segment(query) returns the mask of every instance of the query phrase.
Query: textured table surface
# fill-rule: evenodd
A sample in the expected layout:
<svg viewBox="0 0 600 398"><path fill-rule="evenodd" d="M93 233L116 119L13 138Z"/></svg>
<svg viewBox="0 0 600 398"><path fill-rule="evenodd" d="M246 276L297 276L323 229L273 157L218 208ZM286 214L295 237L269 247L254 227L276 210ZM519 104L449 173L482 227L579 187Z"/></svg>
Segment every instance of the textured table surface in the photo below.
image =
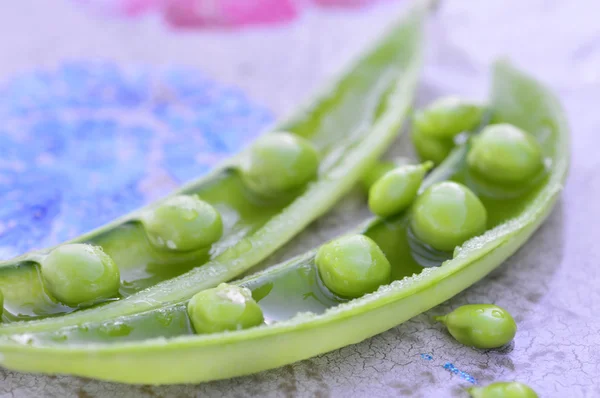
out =
<svg viewBox="0 0 600 398"><path fill-rule="evenodd" d="M600 397L600 288L598 232L600 184L598 151L600 123L600 29L596 21L600 8L596 1L520 0L493 0L473 2L447 0L440 8L431 22L426 66L420 97L421 102L441 94L458 93L483 98L487 88L489 63L498 56L507 56L558 91L567 112L572 130L572 169L561 200L549 219L523 248L490 276L447 302L395 328L359 344L275 370L236 379L196 385L154 387L121 385L65 376L37 376L0 370L0 397L54 396L58 397L285 396L369 396L464 397L471 376L479 385L501 380L519 380L530 384L544 397ZM32 66L49 66L69 58L98 57L126 65L142 63L152 65L179 64L196 67L220 81L237 86L279 115L291 109L346 63L404 9L404 2L383 4L358 12L309 12L291 24L275 27L263 27L234 33L204 32L177 34L166 30L151 20L133 24L90 16L66 2L25 1L0 3L0 81ZM466 303L493 302L510 309L520 326L513 345L504 351L478 351L458 345L430 317ZM366 215L361 195L354 193L272 258L269 264L309 248L351 226ZM401 140L392 151L402 153L407 141Z"/></svg>

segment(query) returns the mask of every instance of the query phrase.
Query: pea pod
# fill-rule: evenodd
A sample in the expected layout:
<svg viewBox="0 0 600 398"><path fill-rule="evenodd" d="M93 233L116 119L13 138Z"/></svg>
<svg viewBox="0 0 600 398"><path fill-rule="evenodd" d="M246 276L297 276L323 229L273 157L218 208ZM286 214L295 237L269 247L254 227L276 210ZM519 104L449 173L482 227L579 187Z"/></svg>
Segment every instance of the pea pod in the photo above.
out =
<svg viewBox="0 0 600 398"><path fill-rule="evenodd" d="M199 291L236 277L265 258L329 208L357 182L365 168L376 161L398 132L412 101L420 68L422 48L422 26L430 4L426 1L418 3L409 15L392 28L390 32L319 98L267 134L252 147L200 180L187 185L165 200L128 215L104 227L76 239L72 243L85 243L100 246L119 268L121 280L120 297L106 297L104 303L82 310L49 294L39 275L49 251L34 252L0 264L0 289L5 295L4 323L0 324L0 334L48 329L135 313L159 307L165 303L185 301ZM287 156L280 156L278 148Z"/></svg>
<svg viewBox="0 0 600 398"><path fill-rule="evenodd" d="M550 166L544 179L529 191L517 198L481 198L488 212L486 232L469 240L434 267L423 268L417 260L408 229L411 209L393 218L368 220L351 233L365 235L382 250L390 264L392 282L374 292L352 300L337 296L324 286L315 264L317 249L234 283L250 290L254 301L261 307L266 324L237 331L196 335L189 321L185 301L173 303L141 313L48 330L30 327L17 334L0 336L0 352L3 366L16 370L51 373L66 373L120 382L161 384L198 382L244 375L287 364L358 342L384 331L448 299L484 277L522 246L549 214L563 186L567 173L569 158L568 132L561 108L549 90L504 62L495 65L491 102L494 123L510 123L528 132L540 142L544 158ZM464 181L469 143L456 147L445 161L424 180L421 190L445 180Z"/></svg>

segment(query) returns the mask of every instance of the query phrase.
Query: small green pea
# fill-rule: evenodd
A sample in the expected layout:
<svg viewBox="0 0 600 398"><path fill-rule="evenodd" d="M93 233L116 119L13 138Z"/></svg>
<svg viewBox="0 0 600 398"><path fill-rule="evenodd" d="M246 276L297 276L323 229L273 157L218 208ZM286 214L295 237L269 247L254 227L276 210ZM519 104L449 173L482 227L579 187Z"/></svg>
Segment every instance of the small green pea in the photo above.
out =
<svg viewBox="0 0 600 398"><path fill-rule="evenodd" d="M411 228L416 237L435 249L443 251L451 251L469 239L486 231L487 212L483 204L475 194L462 184L447 181L435 184L426 189L414 202L411 217Z"/></svg>
<svg viewBox="0 0 600 398"><path fill-rule="evenodd" d="M384 162L379 162L369 169L361 179L361 184L364 190L367 192L369 191L373 184L385 174L390 171L397 167L394 163L395 162L388 161Z"/></svg>
<svg viewBox="0 0 600 398"><path fill-rule="evenodd" d="M205 290L198 293L192 297L188 304L187 311L193 326L196 333L201 334L244 329L259 325L263 323L264 319L262 310L253 298L250 290L239 286L223 283L215 288Z"/></svg>
<svg viewBox="0 0 600 398"><path fill-rule="evenodd" d="M317 151L310 141L290 133L281 132L268 134L260 138L254 143L248 156L243 163L241 167L242 178L251 189L259 194L266 196L271 196L290 191L302 187L317 176L319 164L319 156Z"/></svg>
<svg viewBox="0 0 600 398"><path fill-rule="evenodd" d="M462 132L473 130L481 123L483 114L483 107L477 104L471 103L456 97L445 97L437 100L424 109L416 112L413 119L414 129L429 137L439 139L448 139L453 137Z"/></svg>
<svg viewBox="0 0 600 398"><path fill-rule="evenodd" d="M522 130L510 124L497 124L485 127L478 136L473 139L473 143L467 158L467 163L470 170L490 181L501 184L521 184L530 180L543 169L543 160L541 147L534 137Z"/></svg>
<svg viewBox="0 0 600 398"><path fill-rule="evenodd" d="M472 387L467 390L472 398L538 398L538 394L528 386L522 383L516 382L496 382L484 387Z"/></svg>
<svg viewBox="0 0 600 398"><path fill-rule="evenodd" d="M361 180L361 184L366 193L368 192L372 185L386 173L396 168L410 163L410 159L403 157L398 157L390 161L384 161L375 163L372 167L368 169L366 173L362 176Z"/></svg>
<svg viewBox="0 0 600 398"><path fill-rule="evenodd" d="M169 198L156 207L146 212L141 219L150 240L156 247L180 251L188 251L208 247L222 237L223 229L222 220L218 211L211 205L195 196L185 195L180 195Z"/></svg>
<svg viewBox="0 0 600 398"><path fill-rule="evenodd" d="M315 262L325 286L334 293L344 297L356 298L377 290L381 285L389 283L391 279L391 266L385 255L376 243L365 235L358 234L339 238L320 247L315 258Z"/></svg>
<svg viewBox="0 0 600 398"><path fill-rule="evenodd" d="M420 165L407 165L396 168L386 173L374 183L369 192L369 207L373 213L381 217L387 217L401 212L407 208L414 200L425 175L433 166L433 162L426 162Z"/></svg>
<svg viewBox="0 0 600 398"><path fill-rule="evenodd" d="M86 244L67 244L58 247L50 252L40 263L42 277L46 288L51 295L59 301L70 306L89 305L101 300L115 297L118 293L120 285L120 275L118 267L112 259L99 247Z"/></svg>
<svg viewBox="0 0 600 398"><path fill-rule="evenodd" d="M450 153L454 145L453 139L440 139L429 137L419 130L413 129L411 137L417 154L422 161L431 161L439 165Z"/></svg>
<svg viewBox="0 0 600 398"><path fill-rule="evenodd" d="M517 326L511 315L504 309L495 305L485 304L464 305L444 316L439 316L434 319L443 323L447 327L449 332L456 340L465 345L485 349L498 348L510 343L516 334Z"/></svg>

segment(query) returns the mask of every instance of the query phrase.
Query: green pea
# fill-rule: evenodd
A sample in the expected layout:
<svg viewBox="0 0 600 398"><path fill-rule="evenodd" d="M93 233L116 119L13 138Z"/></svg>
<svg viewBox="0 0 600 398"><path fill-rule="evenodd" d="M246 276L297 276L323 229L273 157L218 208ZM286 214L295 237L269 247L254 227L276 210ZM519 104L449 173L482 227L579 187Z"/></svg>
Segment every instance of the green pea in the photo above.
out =
<svg viewBox="0 0 600 398"><path fill-rule="evenodd" d="M242 164L241 169L242 177L247 185L254 191L261 195L270 196L300 188L316 177L319 164L319 155L312 143L305 139L293 134L280 132L268 134L260 138L253 145L249 155Z"/></svg>
<svg viewBox="0 0 600 398"><path fill-rule="evenodd" d="M408 164L411 161L407 158L399 157L389 161L378 162L368 169L366 173L362 176L361 180L361 184L364 190L368 192L372 185L380 178L386 173L400 166Z"/></svg>
<svg viewBox="0 0 600 398"><path fill-rule="evenodd" d="M516 382L497 382L484 387L472 387L467 390L472 398L538 398L538 394L528 386L522 383Z"/></svg>
<svg viewBox="0 0 600 398"><path fill-rule="evenodd" d="M361 179L361 183L364 190L368 192L375 182L388 172L396 168L396 165L390 161L384 162L379 162L369 169Z"/></svg>
<svg viewBox="0 0 600 398"><path fill-rule="evenodd" d="M415 113L413 122L414 128L429 137L439 139L448 139L453 137L462 132L473 130L481 123L483 114L483 108L479 105L465 101L456 97L445 97L435 101L426 108Z"/></svg>
<svg viewBox="0 0 600 398"><path fill-rule="evenodd" d="M543 160L541 147L534 137L522 130L510 124L498 124L485 127L478 136L473 139L473 143L467 158L469 169L490 182L502 184L521 184L530 180L543 169Z"/></svg>
<svg viewBox="0 0 600 398"><path fill-rule="evenodd" d="M414 129L411 136L414 147L421 161L431 161L439 165L449 154L454 146L454 141L451 139L440 139L429 137L419 130Z"/></svg>
<svg viewBox="0 0 600 398"><path fill-rule="evenodd" d="M358 234L339 238L320 247L315 258L315 262L322 280L327 288L336 294L344 297L355 298L374 291L384 284L388 284L391 279L391 266L385 255L376 243L365 235Z"/></svg>
<svg viewBox="0 0 600 398"><path fill-rule="evenodd" d="M195 196L179 195L167 199L157 207L146 212L141 219L150 240L156 247L179 251L189 251L208 247L222 237L223 229L222 220L219 213L214 207Z"/></svg>
<svg viewBox="0 0 600 398"><path fill-rule="evenodd" d="M196 333L200 334L245 329L262 324L264 320L262 311L260 307L253 298L250 290L239 286L223 283L215 288L204 290L194 295L188 303L187 311L193 326Z"/></svg>
<svg viewBox="0 0 600 398"><path fill-rule="evenodd" d="M70 306L81 306L90 305L101 300L117 296L120 285L120 275L118 267L112 259L99 247L86 244L67 244L58 247L50 252L40 263L42 277L46 288L51 295L59 301Z"/></svg>
<svg viewBox="0 0 600 398"><path fill-rule="evenodd" d="M483 204L473 192L463 185L455 182L441 182L431 186L420 195L415 201L411 218L411 228L416 237L435 249L443 251L451 251L472 237L482 234L486 230L487 212Z"/></svg>
<svg viewBox="0 0 600 398"><path fill-rule="evenodd" d="M484 304L463 305L449 314L436 317L435 320L444 323L450 333L456 340L465 345L483 349L498 348L508 344L514 337L516 333L517 327L515 322L511 315L504 309L495 305Z"/></svg>
<svg viewBox="0 0 600 398"><path fill-rule="evenodd" d="M388 172L375 182L369 192L369 207L373 213L381 217L387 217L401 212L407 208L414 200L425 175L433 166L433 162L426 162L420 165L407 165L396 168Z"/></svg>

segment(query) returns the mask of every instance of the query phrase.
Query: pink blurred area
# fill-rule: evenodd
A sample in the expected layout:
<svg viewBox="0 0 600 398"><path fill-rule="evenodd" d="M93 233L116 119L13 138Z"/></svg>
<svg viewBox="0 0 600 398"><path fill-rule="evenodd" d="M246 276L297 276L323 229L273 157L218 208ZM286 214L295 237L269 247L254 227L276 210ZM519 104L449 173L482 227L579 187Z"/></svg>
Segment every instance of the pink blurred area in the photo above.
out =
<svg viewBox="0 0 600 398"><path fill-rule="evenodd" d="M262 24L288 21L296 17L298 11L295 2L291 0L260 0L256 1L230 0L163 0L162 12L167 23L176 27L187 28L207 26L222 26L227 27L242 26L252 24Z"/></svg>
<svg viewBox="0 0 600 398"><path fill-rule="evenodd" d="M204 28L217 27L232 28L250 25L278 23L288 22L298 16L304 7L312 6L341 8L346 7L356 8L368 5L383 0L76 0L97 10L126 17L136 17L146 13L159 13L169 25L175 28Z"/></svg>

